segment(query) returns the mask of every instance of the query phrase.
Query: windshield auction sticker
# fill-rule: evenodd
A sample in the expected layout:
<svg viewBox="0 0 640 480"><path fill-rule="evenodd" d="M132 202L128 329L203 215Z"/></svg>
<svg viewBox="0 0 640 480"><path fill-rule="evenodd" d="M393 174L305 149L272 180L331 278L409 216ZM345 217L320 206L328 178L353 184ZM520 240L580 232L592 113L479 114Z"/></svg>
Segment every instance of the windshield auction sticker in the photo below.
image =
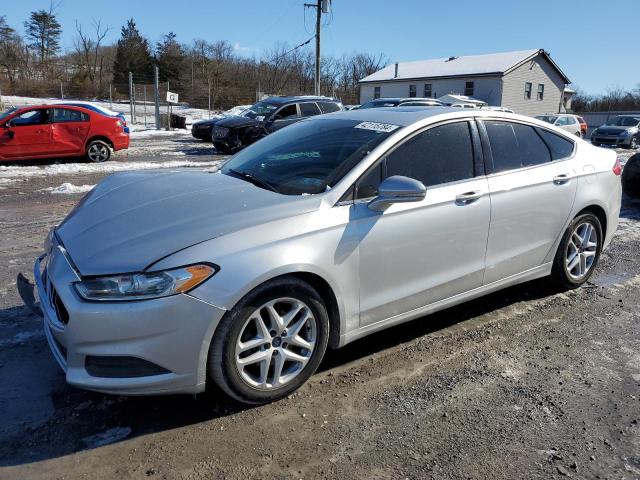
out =
<svg viewBox="0 0 640 480"><path fill-rule="evenodd" d="M370 130L389 133L399 128L399 126L397 125L383 123L371 122L362 122L354 126L356 128Z"/></svg>

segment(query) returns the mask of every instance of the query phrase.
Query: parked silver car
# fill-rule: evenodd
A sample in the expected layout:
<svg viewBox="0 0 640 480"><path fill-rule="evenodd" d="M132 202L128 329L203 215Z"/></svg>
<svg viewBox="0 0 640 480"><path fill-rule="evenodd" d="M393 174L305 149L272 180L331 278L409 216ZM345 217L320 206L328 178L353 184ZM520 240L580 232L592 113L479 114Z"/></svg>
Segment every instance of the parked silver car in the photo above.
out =
<svg viewBox="0 0 640 480"><path fill-rule="evenodd" d="M583 134L579 119L576 115L568 114L559 114L555 115L546 115L536 116L535 118L549 123L562 129L578 137L582 138Z"/></svg>
<svg viewBox="0 0 640 480"><path fill-rule="evenodd" d="M591 136L591 140L592 144L597 145L619 146L631 149L636 149L640 144L640 115L619 115L609 120L603 125L595 129Z"/></svg>
<svg viewBox="0 0 640 480"><path fill-rule="evenodd" d="M579 287L588 279L617 227L621 197L620 166L613 151L599 149L543 122L517 115L474 109L396 107L348 111L311 118L274 133L235 155L217 172L191 171L130 172L112 175L96 186L49 236L34 269L38 294L45 314L44 329L54 357L66 373L66 382L87 389L118 394L197 393L211 380L238 401L261 404L288 395L306 381L320 363L327 347L337 348L375 332L422 316L517 283L549 275L563 288Z"/></svg>

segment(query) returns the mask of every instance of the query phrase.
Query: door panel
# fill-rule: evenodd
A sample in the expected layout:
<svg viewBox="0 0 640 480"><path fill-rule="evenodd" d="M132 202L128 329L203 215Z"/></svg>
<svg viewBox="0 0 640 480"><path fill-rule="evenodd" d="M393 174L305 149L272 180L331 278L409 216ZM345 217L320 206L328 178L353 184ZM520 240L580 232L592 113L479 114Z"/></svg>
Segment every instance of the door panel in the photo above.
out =
<svg viewBox="0 0 640 480"><path fill-rule="evenodd" d="M49 109L45 108L33 108L6 120L12 124L11 128L4 129L3 133L0 137L0 155L4 158L12 158L16 159L28 157L46 155L50 153L51 135L51 126L49 123Z"/></svg>
<svg viewBox="0 0 640 480"><path fill-rule="evenodd" d="M20 158L32 156L46 155L50 153L51 137L51 125L47 124L41 125L26 125L13 127L11 130L14 134L13 138L10 138L7 130L0 138L0 145L1 155L5 158Z"/></svg>
<svg viewBox="0 0 640 480"><path fill-rule="evenodd" d="M491 222L487 247L485 284L493 282L525 271L540 266L561 233L571 211L576 192L577 178L571 160L566 160L515 172L501 174L488 179L491 196ZM566 175L566 181L554 178Z"/></svg>
<svg viewBox="0 0 640 480"><path fill-rule="evenodd" d="M360 243L360 326L368 325L481 286L484 272L484 261L490 213L487 178L480 177L475 179L428 189L425 199L417 204L394 204L382 214L371 212L364 203L357 203L353 206L352 221L367 232ZM469 202L462 202L455 198L471 191L477 192L480 197Z"/></svg>
<svg viewBox="0 0 640 480"><path fill-rule="evenodd" d="M84 144L88 134L90 125L90 118L88 114L76 109L64 108L54 108L52 120L52 151L59 154L65 154L82 153L84 148Z"/></svg>

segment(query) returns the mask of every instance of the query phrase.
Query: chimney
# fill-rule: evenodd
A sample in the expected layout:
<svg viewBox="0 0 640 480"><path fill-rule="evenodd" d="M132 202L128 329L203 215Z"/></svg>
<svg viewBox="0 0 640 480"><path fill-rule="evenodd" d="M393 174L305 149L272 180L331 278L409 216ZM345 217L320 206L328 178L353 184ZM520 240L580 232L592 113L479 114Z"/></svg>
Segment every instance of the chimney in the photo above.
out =
<svg viewBox="0 0 640 480"><path fill-rule="evenodd" d="M394 78L397 78L398 76L398 71L399 65L397 61L395 64Z"/></svg>

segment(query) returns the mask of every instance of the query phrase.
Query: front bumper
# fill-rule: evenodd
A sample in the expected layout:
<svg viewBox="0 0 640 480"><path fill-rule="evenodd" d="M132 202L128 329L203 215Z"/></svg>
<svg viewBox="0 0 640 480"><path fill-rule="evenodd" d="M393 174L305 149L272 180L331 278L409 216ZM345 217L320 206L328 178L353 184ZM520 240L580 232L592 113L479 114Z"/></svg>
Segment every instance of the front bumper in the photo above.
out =
<svg viewBox="0 0 640 480"><path fill-rule="evenodd" d="M211 138L212 129L210 128L198 128L192 127L192 128L191 132L193 137L198 139L205 140L210 140Z"/></svg>
<svg viewBox="0 0 640 480"><path fill-rule="evenodd" d="M622 146L626 146L630 144L632 136L606 135L597 134L595 135L592 134L591 143L595 145Z"/></svg>
<svg viewBox="0 0 640 480"><path fill-rule="evenodd" d="M197 393L203 391L206 383L208 351L213 332L226 311L185 294L150 300L126 302L88 302L80 299L72 284L80 278L62 247L55 244L50 254L39 257L35 262L34 271L35 282L44 318L44 331L55 360L65 372L67 383L82 388L111 394L134 395L179 393ZM126 370L135 362L158 367L151 375L148 370ZM95 365L107 361L113 368L107 374L97 373ZM129 359L119 366L120 359Z"/></svg>

